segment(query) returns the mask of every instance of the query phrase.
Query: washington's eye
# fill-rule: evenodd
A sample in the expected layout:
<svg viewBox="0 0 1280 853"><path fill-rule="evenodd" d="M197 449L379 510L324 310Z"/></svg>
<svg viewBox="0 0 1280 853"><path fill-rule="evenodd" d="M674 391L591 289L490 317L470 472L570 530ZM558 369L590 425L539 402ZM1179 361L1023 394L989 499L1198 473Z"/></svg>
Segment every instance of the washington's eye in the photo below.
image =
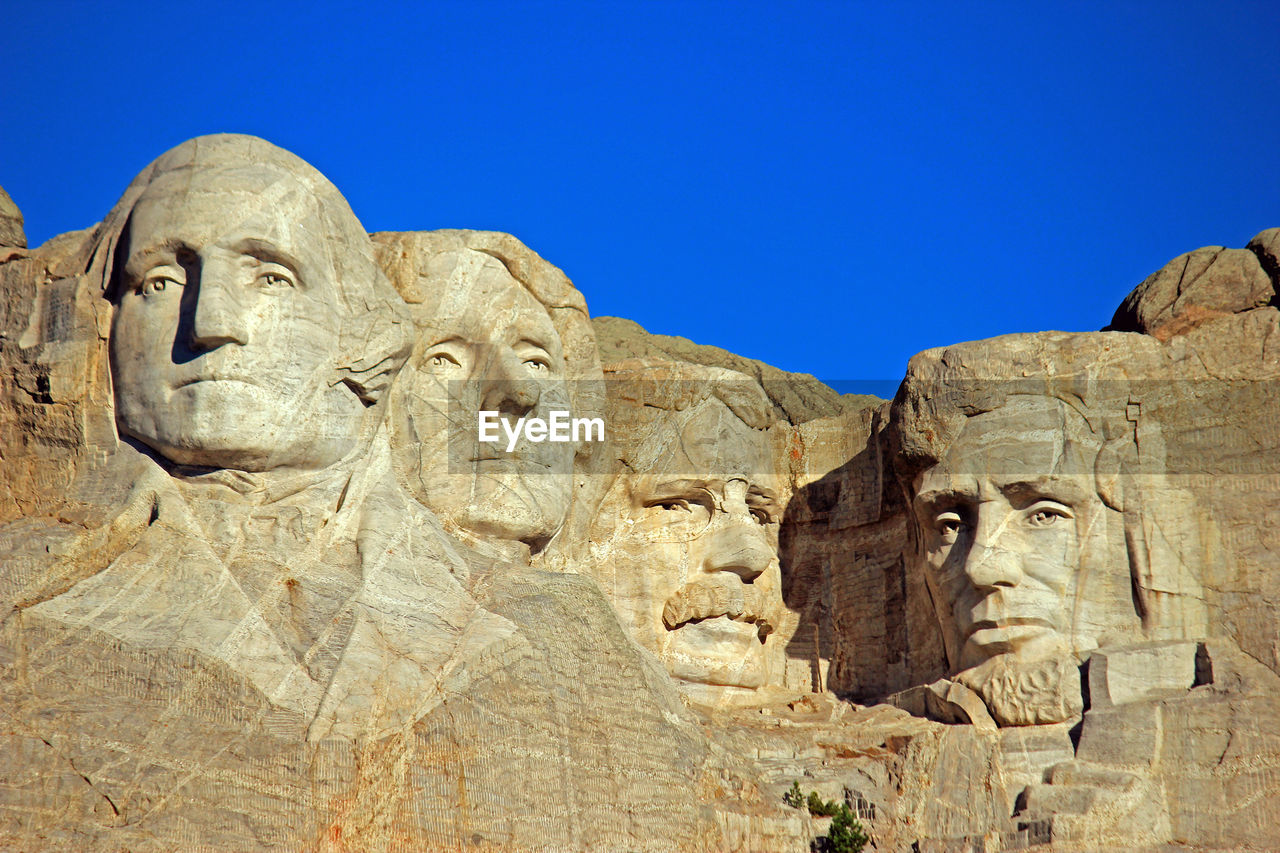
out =
<svg viewBox="0 0 1280 853"><path fill-rule="evenodd" d="M1071 513L1064 507L1055 503L1040 503L1030 508L1027 512L1026 518L1029 525L1033 527L1049 527L1057 525L1072 517Z"/></svg>
<svg viewBox="0 0 1280 853"><path fill-rule="evenodd" d="M525 366L532 372L548 372L550 369L550 363L546 359L539 357L528 359L524 361Z"/></svg>
<svg viewBox="0 0 1280 853"><path fill-rule="evenodd" d="M293 277L280 268L273 268L261 272L258 277L258 281L268 288L278 288L293 287L295 284Z"/></svg>

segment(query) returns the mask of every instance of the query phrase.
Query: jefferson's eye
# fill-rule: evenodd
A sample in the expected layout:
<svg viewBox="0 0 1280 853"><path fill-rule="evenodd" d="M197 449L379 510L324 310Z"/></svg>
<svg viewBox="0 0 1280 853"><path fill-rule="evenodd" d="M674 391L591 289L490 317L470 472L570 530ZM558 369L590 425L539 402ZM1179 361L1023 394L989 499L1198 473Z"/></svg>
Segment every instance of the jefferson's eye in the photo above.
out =
<svg viewBox="0 0 1280 853"><path fill-rule="evenodd" d="M144 296L152 296L165 290L168 286L181 287L183 282L172 275L161 273L152 273L146 277L136 290Z"/></svg>
<svg viewBox="0 0 1280 853"><path fill-rule="evenodd" d="M1027 511L1026 520L1030 526L1043 528L1057 525L1072 517L1071 513L1064 507L1058 504L1042 503L1032 507Z"/></svg>
<svg viewBox="0 0 1280 853"><path fill-rule="evenodd" d="M451 355L444 352L432 354L428 360L428 364L434 368L450 370L456 367L460 367L459 362Z"/></svg>

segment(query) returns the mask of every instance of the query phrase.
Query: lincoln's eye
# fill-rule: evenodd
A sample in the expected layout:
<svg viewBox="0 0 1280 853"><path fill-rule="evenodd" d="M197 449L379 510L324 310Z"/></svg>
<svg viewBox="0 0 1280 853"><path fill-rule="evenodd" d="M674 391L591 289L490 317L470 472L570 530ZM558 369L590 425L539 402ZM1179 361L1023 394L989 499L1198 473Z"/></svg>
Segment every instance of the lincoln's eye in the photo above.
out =
<svg viewBox="0 0 1280 853"><path fill-rule="evenodd" d="M690 511L690 505L688 501L681 499L674 499L659 502L653 505L658 506L664 510L676 511L674 510Z"/></svg>
<svg viewBox="0 0 1280 853"><path fill-rule="evenodd" d="M1070 513L1061 507L1050 505L1038 505L1030 510L1027 516L1027 523L1033 527L1044 528L1058 525L1071 517Z"/></svg>

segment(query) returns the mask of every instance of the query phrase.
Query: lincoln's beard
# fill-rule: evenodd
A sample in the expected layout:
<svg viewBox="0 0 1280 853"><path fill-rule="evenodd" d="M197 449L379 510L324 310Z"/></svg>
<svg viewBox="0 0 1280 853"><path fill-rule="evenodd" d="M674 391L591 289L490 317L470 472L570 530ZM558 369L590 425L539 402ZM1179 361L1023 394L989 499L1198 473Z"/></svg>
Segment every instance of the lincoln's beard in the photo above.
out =
<svg viewBox="0 0 1280 853"><path fill-rule="evenodd" d="M955 679L979 694L996 722L1002 726L1021 726L1064 722L1083 713L1083 699L1078 665L1070 655L1055 656L1032 661L1020 660L1014 653L997 656L980 665L959 674Z"/></svg>

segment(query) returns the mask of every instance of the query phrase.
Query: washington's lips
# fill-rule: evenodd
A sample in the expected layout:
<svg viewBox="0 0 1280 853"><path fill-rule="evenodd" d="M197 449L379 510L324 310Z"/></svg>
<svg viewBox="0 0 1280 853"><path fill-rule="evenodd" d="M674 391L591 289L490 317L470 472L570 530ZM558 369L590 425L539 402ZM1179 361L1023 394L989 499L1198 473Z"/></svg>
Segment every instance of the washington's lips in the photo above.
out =
<svg viewBox="0 0 1280 853"><path fill-rule="evenodd" d="M174 388L181 388L196 384L203 383L235 382L241 384L253 385L257 383L250 379L241 376L233 375L201 375L188 378L175 383Z"/></svg>
<svg viewBox="0 0 1280 853"><path fill-rule="evenodd" d="M699 580L685 586L669 598L663 609L663 622L670 631L686 624L712 618L727 617L734 621L757 625L761 641L775 629L767 616L763 615L765 597L761 590L745 584L735 575L727 575L725 582L718 579Z"/></svg>

